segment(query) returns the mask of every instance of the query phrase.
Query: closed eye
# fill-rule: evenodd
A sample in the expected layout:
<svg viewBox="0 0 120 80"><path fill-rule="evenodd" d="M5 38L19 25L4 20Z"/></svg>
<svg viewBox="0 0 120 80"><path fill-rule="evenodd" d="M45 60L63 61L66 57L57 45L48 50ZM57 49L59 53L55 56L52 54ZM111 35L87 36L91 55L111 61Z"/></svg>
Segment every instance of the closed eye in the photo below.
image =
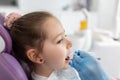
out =
<svg viewBox="0 0 120 80"><path fill-rule="evenodd" d="M57 44L61 43L63 40L64 39L60 39L58 42L57 40Z"/></svg>

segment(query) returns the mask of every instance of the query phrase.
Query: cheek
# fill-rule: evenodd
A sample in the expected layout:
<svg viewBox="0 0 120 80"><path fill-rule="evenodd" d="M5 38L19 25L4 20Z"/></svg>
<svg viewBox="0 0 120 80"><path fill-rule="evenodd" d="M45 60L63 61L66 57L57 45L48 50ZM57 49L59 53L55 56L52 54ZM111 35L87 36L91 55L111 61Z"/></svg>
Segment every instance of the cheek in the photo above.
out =
<svg viewBox="0 0 120 80"><path fill-rule="evenodd" d="M64 59L65 61L66 53L62 51L60 51L62 52L58 51L54 54L56 55L52 55L55 57L53 57L55 61L56 60L57 62L61 62L60 61L62 62Z"/></svg>
<svg viewBox="0 0 120 80"><path fill-rule="evenodd" d="M67 53L67 51L65 47L63 46L48 46L50 47L46 47L44 50L45 56L48 56L46 57L54 60L59 60L65 57L66 57Z"/></svg>
<svg viewBox="0 0 120 80"><path fill-rule="evenodd" d="M66 56L66 51L62 50L58 49L60 50L57 49L52 50L54 51L49 51L48 54L50 54L46 57L49 58L50 61L55 62L63 62L61 61L65 60Z"/></svg>
<svg viewBox="0 0 120 80"><path fill-rule="evenodd" d="M65 56L63 55L54 55L50 58L52 59L49 59L49 66L53 69L61 69L63 66L65 62Z"/></svg>
<svg viewBox="0 0 120 80"><path fill-rule="evenodd" d="M62 67L63 63L64 64L67 53L68 52L64 49L66 48L60 47L55 47L57 48L52 48L47 51L46 52L46 56L45 54L46 58L47 64L53 68L57 68L57 69Z"/></svg>

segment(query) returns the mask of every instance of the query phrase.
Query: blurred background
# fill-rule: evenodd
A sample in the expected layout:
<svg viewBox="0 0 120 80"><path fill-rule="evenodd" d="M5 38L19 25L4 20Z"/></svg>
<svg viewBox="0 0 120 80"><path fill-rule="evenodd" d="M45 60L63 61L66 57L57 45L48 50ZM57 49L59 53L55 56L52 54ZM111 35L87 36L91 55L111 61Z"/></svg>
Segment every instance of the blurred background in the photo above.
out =
<svg viewBox="0 0 120 80"><path fill-rule="evenodd" d="M0 0L0 13L1 13L5 16L12 12L16 12L22 14L22 15L33 11L47 11L53 14L60 20L64 27L69 39L71 40L73 44L72 51L74 51L80 49L89 52L98 58L102 65L104 69L105 69L109 76L120 78L120 34L120 1L118 0Z"/></svg>

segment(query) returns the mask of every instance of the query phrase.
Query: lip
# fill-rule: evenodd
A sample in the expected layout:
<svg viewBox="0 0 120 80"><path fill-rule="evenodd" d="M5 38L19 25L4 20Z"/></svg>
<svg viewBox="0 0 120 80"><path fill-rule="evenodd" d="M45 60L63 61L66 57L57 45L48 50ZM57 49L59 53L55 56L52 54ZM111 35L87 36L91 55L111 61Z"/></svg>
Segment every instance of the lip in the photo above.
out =
<svg viewBox="0 0 120 80"><path fill-rule="evenodd" d="M65 60L66 63L68 63L72 60Z"/></svg>

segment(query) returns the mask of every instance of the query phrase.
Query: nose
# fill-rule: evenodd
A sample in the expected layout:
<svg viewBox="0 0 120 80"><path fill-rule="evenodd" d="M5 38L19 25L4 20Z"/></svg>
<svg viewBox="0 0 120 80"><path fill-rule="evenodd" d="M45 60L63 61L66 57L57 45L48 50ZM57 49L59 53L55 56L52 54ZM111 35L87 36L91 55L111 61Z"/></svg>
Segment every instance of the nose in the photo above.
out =
<svg viewBox="0 0 120 80"><path fill-rule="evenodd" d="M67 43L66 48L69 49L72 47L72 42L70 40L66 39L66 45Z"/></svg>

